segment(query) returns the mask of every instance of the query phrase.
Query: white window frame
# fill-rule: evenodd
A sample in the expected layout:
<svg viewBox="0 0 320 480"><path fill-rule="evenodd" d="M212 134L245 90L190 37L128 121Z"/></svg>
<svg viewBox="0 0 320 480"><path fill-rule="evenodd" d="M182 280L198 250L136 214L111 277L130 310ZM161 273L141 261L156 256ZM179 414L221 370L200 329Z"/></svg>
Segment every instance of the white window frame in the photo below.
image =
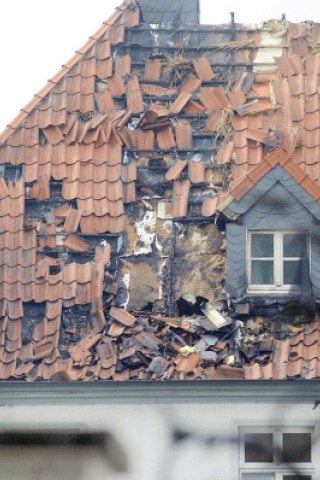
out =
<svg viewBox="0 0 320 480"><path fill-rule="evenodd" d="M246 231L247 235L246 241L247 249L246 254L247 288L247 292L259 294L262 293L291 294L297 294L301 293L301 287L297 285L283 284L283 234L304 234L306 237L306 242L309 273L310 271L311 260L310 255L310 230L302 229L285 229L281 230L277 229L250 229ZM267 285L251 284L251 264L252 260L251 253L251 239L253 234L270 234L274 235L274 257L265 260L270 260L274 262L274 284ZM288 256L288 260L298 260L302 257L295 257L289 258Z"/></svg>
<svg viewBox="0 0 320 480"><path fill-rule="evenodd" d="M316 436L315 429L311 427L292 426L288 427L272 426L247 426L249 427L243 426L239 428L240 446L240 480L250 479L250 475L273 475L275 480L282 480L284 475L295 475L297 471L301 475L306 475L311 476L312 480L315 480L316 476L315 468L316 454ZM277 458L276 451L275 453L274 462L266 463L245 462L245 434L249 433L272 433L276 450L282 450L282 434L287 433L311 433L311 462L301 463L294 463L289 466L295 469L295 473L291 471L287 464L281 463L281 459Z"/></svg>

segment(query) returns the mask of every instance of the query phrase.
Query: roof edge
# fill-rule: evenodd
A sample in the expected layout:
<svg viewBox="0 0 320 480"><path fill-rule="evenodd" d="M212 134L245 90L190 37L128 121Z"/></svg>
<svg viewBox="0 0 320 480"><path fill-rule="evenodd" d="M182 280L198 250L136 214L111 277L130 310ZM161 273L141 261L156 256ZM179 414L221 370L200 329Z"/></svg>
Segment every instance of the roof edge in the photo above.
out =
<svg viewBox="0 0 320 480"><path fill-rule="evenodd" d="M230 188L230 194L235 200L240 201L244 196L247 193L270 171L278 165L280 165L317 203L320 203L320 187L291 159L284 149L278 146L272 152L265 156L263 160L248 173L241 177L237 183Z"/></svg>
<svg viewBox="0 0 320 480"><path fill-rule="evenodd" d="M234 404L248 404L252 403L267 404L307 404L317 406L317 402L320 397L320 380L298 380L294 381L282 380L248 380L208 381L169 381L165 382L143 381L127 381L115 383L114 381L78 382L40 382L31 384L27 382L1 382L0 397L0 406L31 405L96 404L146 404L150 405L163 404L219 404L223 403Z"/></svg>

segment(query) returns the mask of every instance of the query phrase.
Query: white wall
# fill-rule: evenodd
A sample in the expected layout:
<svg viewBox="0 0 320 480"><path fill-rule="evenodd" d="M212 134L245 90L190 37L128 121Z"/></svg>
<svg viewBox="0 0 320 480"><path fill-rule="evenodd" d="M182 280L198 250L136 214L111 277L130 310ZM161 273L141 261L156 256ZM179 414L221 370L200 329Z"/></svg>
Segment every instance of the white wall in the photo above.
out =
<svg viewBox="0 0 320 480"><path fill-rule="evenodd" d="M238 478L238 446L236 440L238 425L281 425L306 426L315 425L320 419L320 406L313 410L311 405L276 405L252 404L232 405L214 404L206 405L200 404L184 405L66 405L52 406L48 405L0 407L0 420L1 430L53 430L78 429L82 431L105 431L113 433L128 454L129 466L129 473L108 475L108 478L136 480L219 480L233 480ZM171 439L171 432L177 428L184 430L191 434L188 440L174 444ZM206 445L201 439L214 436L218 442L214 445ZM87 476L81 476L82 480L93 479L87 472Z"/></svg>

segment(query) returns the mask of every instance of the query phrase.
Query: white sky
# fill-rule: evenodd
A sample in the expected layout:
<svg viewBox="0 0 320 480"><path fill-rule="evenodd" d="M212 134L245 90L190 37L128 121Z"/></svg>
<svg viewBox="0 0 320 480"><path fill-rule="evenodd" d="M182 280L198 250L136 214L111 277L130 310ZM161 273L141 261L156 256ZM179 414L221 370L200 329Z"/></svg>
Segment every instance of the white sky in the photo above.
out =
<svg viewBox="0 0 320 480"><path fill-rule="evenodd" d="M46 0L7 0L0 3L0 131L15 117L23 106L30 101L34 94L42 88L48 79L54 75L60 68L87 39L93 33L100 27L101 23L109 17L122 0L56 0L50 3ZM306 20L320 21L320 2L316 0L306 0L298 2L294 0L200 0L201 10L201 23L216 24L229 22L230 17L229 12L234 11L236 22L249 24L262 22L271 18L281 18L282 13L286 13L288 20L296 22Z"/></svg>

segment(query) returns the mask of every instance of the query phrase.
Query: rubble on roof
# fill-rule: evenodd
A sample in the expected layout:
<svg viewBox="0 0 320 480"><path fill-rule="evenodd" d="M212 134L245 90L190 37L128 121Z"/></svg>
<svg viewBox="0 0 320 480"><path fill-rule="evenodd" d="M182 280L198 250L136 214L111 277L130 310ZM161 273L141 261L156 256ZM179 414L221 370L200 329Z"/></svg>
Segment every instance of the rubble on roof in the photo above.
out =
<svg viewBox="0 0 320 480"><path fill-rule="evenodd" d="M225 243L223 211L232 198L239 199L278 162L316 201L320 202L319 27L316 23L296 25L273 21L254 31L242 25L202 26L198 24L198 0L183 0L179 18L172 15L173 2L150 9L150 2L125 0L112 16L61 69L8 126L0 136L0 379L35 380L90 380L249 379L320 378L318 352L318 317L308 310L300 318L297 312L286 315L274 305L263 307L259 316L250 302L225 298ZM167 22L160 27L146 24L159 18ZM190 35L182 34L186 18L189 24Z"/></svg>

